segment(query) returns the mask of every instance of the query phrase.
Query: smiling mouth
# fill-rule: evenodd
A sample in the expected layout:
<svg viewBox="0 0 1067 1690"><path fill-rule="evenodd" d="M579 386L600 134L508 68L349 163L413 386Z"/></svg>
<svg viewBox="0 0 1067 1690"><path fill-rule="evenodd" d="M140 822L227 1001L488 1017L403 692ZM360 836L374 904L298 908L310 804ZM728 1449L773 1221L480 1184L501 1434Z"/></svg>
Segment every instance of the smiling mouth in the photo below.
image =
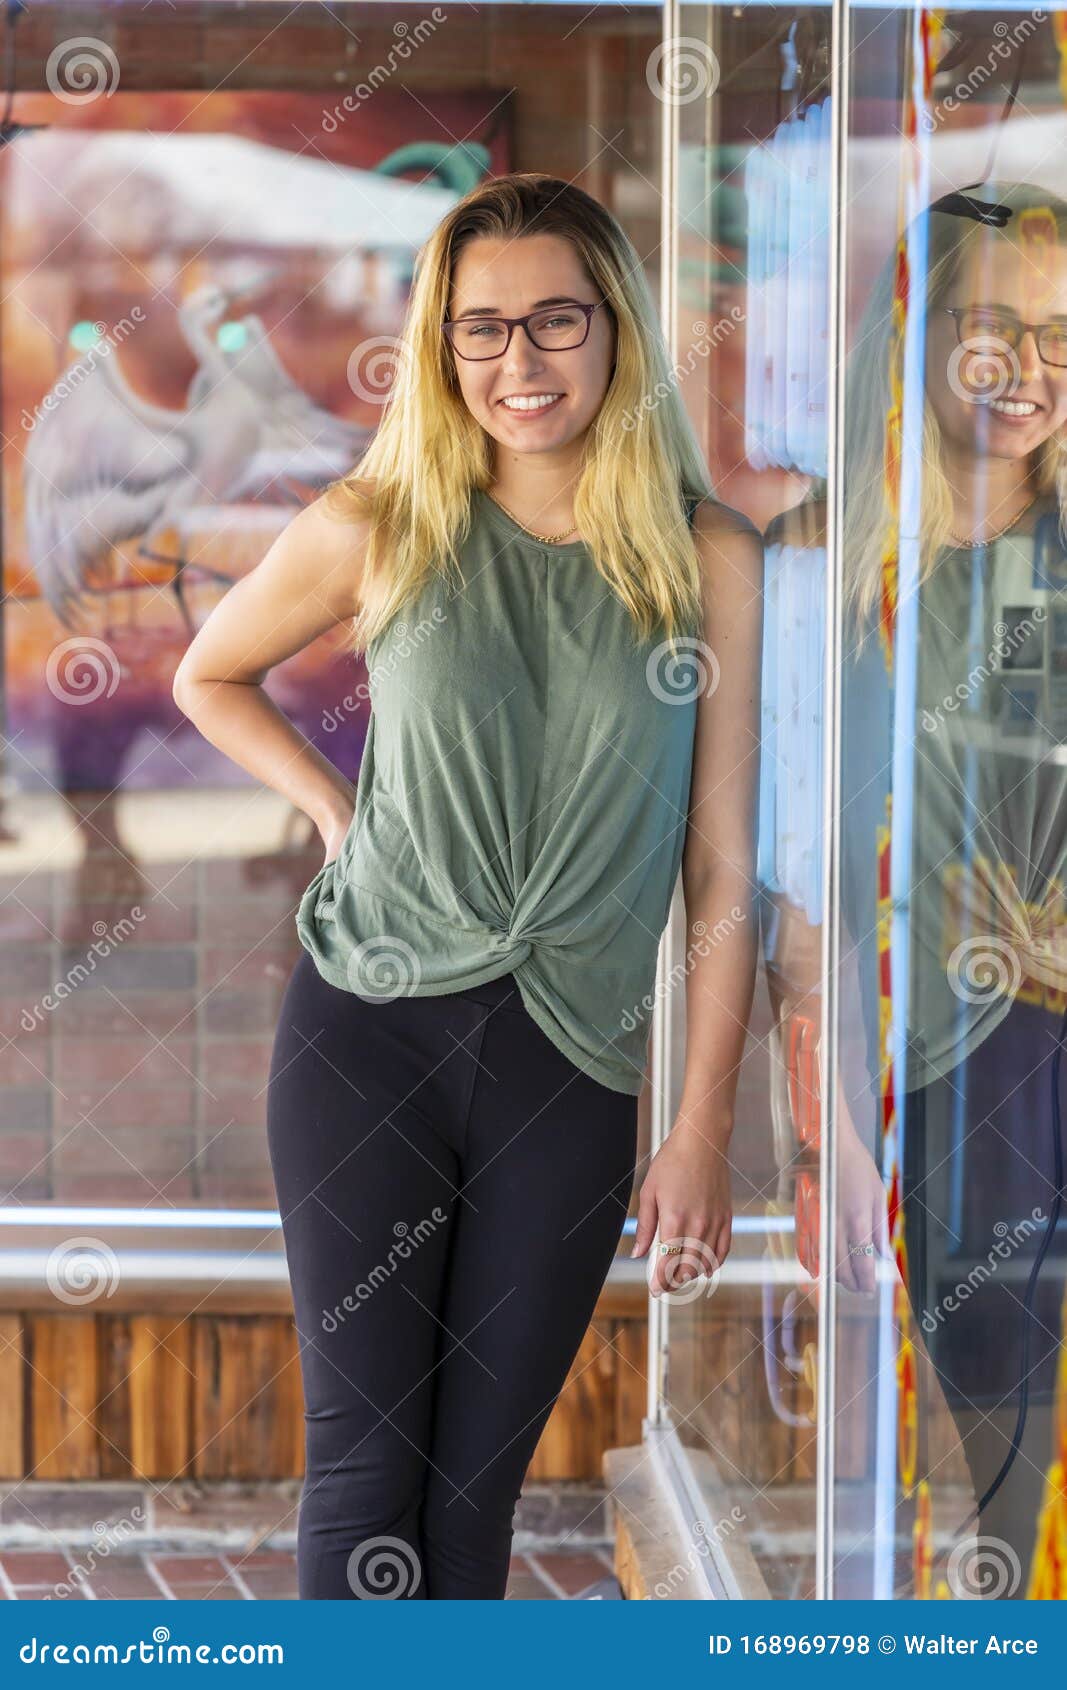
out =
<svg viewBox="0 0 1067 1690"><path fill-rule="evenodd" d="M548 393L532 395L506 395L499 402L502 406L510 411L528 413L546 409L564 396L559 393Z"/></svg>
<svg viewBox="0 0 1067 1690"><path fill-rule="evenodd" d="M1041 408L1035 401L1025 400L993 399L987 402L988 408L997 414L1005 417L1028 418L1036 415Z"/></svg>

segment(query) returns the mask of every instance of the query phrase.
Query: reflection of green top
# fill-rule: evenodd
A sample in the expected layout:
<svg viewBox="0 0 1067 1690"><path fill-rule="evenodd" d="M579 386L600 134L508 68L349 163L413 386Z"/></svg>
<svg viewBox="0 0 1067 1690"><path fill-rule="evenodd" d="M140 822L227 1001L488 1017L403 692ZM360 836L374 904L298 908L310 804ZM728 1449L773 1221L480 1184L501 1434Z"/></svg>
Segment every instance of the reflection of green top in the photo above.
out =
<svg viewBox="0 0 1067 1690"><path fill-rule="evenodd" d="M460 592L436 572L412 605L371 643L367 656L372 705L351 825L338 854L310 881L297 912L298 933L323 978L364 998L441 995L513 973L528 1013L569 1060L614 1091L641 1092L658 951L684 844L699 677L689 670L679 691L662 642L636 642L629 614L597 570L583 541L547 547L523 530L487 494L474 492L469 536L457 550L465 584Z"/></svg>
<svg viewBox="0 0 1067 1690"><path fill-rule="evenodd" d="M983 1041L1008 1012L1021 987L1030 1001L1054 1002L1028 976L1027 961L1006 915L1013 901L990 890L1008 875L1033 916L1050 898L1050 884L1067 869L1067 552L1059 538L1055 500L1039 502L1019 527L983 548L945 547L919 593L916 716L910 754L913 784L911 885L908 926L910 960L908 1089L949 1071ZM844 910L849 935L860 944L870 1057L878 1049L877 828L883 822L892 748L892 693L877 632L856 661L845 662L842 759ZM908 659L897 649L897 669Z"/></svg>

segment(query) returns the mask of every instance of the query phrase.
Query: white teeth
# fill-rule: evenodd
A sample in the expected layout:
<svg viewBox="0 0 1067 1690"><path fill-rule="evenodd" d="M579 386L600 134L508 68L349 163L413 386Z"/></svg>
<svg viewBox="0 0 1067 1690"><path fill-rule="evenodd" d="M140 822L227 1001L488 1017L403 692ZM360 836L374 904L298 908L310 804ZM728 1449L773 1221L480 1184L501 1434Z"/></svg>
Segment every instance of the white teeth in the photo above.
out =
<svg viewBox="0 0 1067 1690"><path fill-rule="evenodd" d="M540 409L562 396L558 394L532 396L521 396L510 398L506 398L502 401L506 408L518 410L533 410Z"/></svg>
<svg viewBox="0 0 1067 1690"><path fill-rule="evenodd" d="M990 408L1009 416L1028 416L1034 414L1037 408L1034 402L1015 401L999 399L990 401Z"/></svg>

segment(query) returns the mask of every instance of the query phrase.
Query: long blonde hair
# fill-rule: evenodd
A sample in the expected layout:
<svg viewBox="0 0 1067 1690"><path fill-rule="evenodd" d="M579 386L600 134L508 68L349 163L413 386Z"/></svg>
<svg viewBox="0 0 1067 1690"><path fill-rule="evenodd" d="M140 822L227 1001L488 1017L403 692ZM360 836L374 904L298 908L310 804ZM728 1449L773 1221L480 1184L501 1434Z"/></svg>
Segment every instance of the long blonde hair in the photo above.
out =
<svg viewBox="0 0 1067 1690"><path fill-rule="evenodd" d="M616 369L588 434L573 509L597 569L630 613L638 639L660 632L671 641L696 623L701 603L701 565L686 522L684 500L713 496L696 434L675 385L655 307L635 248L603 205L571 183L537 172L487 178L449 210L418 254L410 299L397 349L395 377L380 425L357 467L326 489L325 504L337 515L369 521L362 607L353 624L352 650L362 651L431 576L451 570L469 529L471 489L487 489L492 479L492 441L464 403L441 325L447 317L455 264L465 245L482 236L510 239L545 232L569 239L610 312L616 331Z"/></svg>
<svg viewBox="0 0 1067 1690"><path fill-rule="evenodd" d="M894 249L880 273L863 318L846 379L845 514L843 529L845 607L859 632L870 633L880 599L883 547L891 512L885 489L884 460L891 355L897 359L897 375L902 377L902 349L895 341L892 313L896 253ZM1067 242L1067 202L1034 184L982 184L980 200L1009 207L1013 214L1001 228L941 209L941 201L926 208L915 222L926 221L926 317L928 322L945 300L972 246L979 240L1002 239L1021 245L1021 211L1047 211L1054 222L1056 244ZM920 511L920 583L932 572L939 549L949 541L952 518L951 492L942 464L942 433L928 396L924 396L921 449L923 465ZM1062 536L1067 536L1067 430L1053 433L1033 454L1030 479L1037 495L1056 491Z"/></svg>

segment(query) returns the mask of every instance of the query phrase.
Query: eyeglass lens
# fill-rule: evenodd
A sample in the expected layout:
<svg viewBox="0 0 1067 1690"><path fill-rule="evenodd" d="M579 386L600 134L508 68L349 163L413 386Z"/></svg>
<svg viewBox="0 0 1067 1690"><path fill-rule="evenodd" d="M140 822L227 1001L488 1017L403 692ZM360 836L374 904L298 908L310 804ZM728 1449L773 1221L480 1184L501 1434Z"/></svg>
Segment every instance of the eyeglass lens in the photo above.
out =
<svg viewBox="0 0 1067 1690"><path fill-rule="evenodd" d="M558 350L581 344L587 332L586 313L562 307L543 311L530 319L529 328L535 344L544 350ZM452 325L451 334L457 352L469 358L488 358L499 356L504 350L508 334L506 325L496 318L466 318Z"/></svg>
<svg viewBox="0 0 1067 1690"><path fill-rule="evenodd" d="M957 319L959 338L969 350L986 355L1003 355L1006 349L1017 350L1025 330L1018 319L1004 313L975 308L961 312ZM1067 323L1059 324L1042 325L1036 336L1038 351L1043 360L1056 366L1067 367Z"/></svg>

